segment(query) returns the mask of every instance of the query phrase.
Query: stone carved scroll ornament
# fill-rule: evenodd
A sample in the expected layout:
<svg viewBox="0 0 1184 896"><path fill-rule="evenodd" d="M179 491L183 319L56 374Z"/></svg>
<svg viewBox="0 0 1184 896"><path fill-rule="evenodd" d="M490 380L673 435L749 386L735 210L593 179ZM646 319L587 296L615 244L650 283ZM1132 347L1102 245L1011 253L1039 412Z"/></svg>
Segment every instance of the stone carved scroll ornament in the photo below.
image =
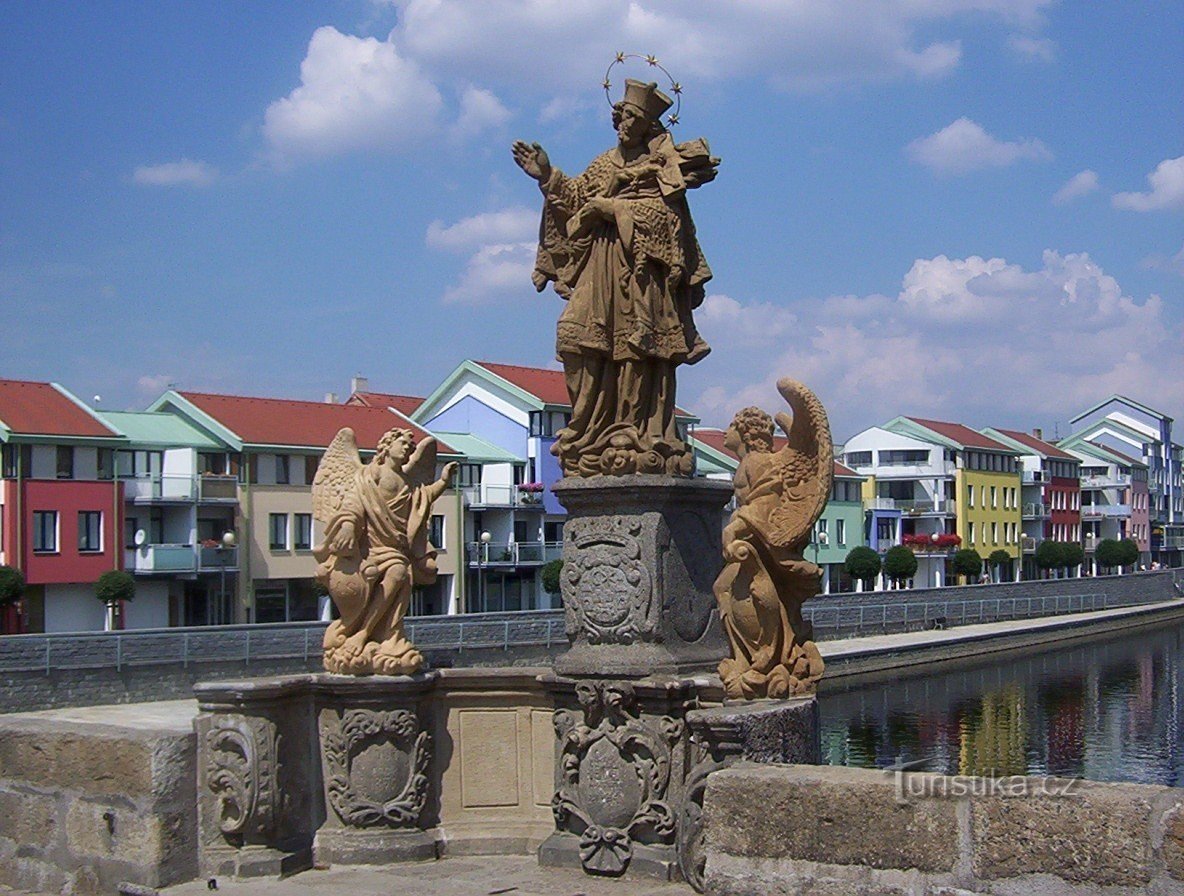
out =
<svg viewBox="0 0 1184 896"><path fill-rule="evenodd" d="M436 579L436 549L427 541L432 504L449 485L457 464L449 462L435 481L437 440L426 437L415 447L411 430L393 428L380 439L374 458L362 464L352 429L340 429L319 465L312 487L314 516L325 525L324 542L315 548L316 578L328 591L341 616L329 624L324 637L324 664L327 671L346 674L410 674L422 669L423 657L405 636L403 621L414 585L432 584Z"/></svg>
<svg viewBox="0 0 1184 896"><path fill-rule="evenodd" d="M551 803L558 829L578 835L581 864L590 874L621 875L632 859L634 843L670 844L675 838L675 815L666 800L671 776L672 747L681 739L684 722L666 715L652 723L641 720L633 688L628 682L580 682L575 690L582 709L582 722L573 711L558 710L553 719L561 747L561 784Z"/></svg>
<svg viewBox="0 0 1184 896"><path fill-rule="evenodd" d="M833 478L833 448L827 415L817 396L802 383L783 377L777 387L793 411L792 418L781 411L775 420L786 435L780 446L774 436L773 418L758 408L747 408L737 413L725 436L725 445L741 458L734 479L737 507L723 533L724 568L714 584L722 622L734 655L720 663L719 673L728 696L735 699L778 698L813 692L823 672L823 662L801 610L803 602L818 593L822 569L802 556L830 495Z"/></svg>
<svg viewBox="0 0 1184 896"><path fill-rule="evenodd" d="M240 844L254 835L266 838L270 836L284 807L277 758L280 737L268 720L236 717L222 717L217 719L205 737L208 756L206 775L207 788L216 796L219 829L228 840Z"/></svg>
<svg viewBox="0 0 1184 896"><path fill-rule="evenodd" d="M417 826L427 798L432 735L426 730L420 731L416 714L410 710L381 711L357 709L344 711L339 722L322 726L322 743L326 764L328 799L341 821L352 827L370 827L413 828ZM391 743L406 760L406 779L393 798L382 800L372 799L361 793L353 777L353 760L365 749L384 741Z"/></svg>

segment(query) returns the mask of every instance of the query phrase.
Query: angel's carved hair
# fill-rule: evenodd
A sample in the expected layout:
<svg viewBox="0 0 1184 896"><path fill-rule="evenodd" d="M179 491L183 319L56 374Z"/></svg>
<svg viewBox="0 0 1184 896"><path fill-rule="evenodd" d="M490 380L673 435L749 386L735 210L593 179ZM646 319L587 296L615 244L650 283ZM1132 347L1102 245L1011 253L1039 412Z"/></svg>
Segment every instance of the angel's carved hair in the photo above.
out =
<svg viewBox="0 0 1184 896"><path fill-rule="evenodd" d="M774 432L773 419L769 414L757 407L747 407L736 414L731 424L739 436L742 443L748 451L768 452L772 450Z"/></svg>
<svg viewBox="0 0 1184 896"><path fill-rule="evenodd" d="M377 446L377 456L381 458L386 456L389 452L390 447L401 438L405 439L409 445L413 442L413 434L410 430L404 429L392 429L384 434L380 439Z"/></svg>

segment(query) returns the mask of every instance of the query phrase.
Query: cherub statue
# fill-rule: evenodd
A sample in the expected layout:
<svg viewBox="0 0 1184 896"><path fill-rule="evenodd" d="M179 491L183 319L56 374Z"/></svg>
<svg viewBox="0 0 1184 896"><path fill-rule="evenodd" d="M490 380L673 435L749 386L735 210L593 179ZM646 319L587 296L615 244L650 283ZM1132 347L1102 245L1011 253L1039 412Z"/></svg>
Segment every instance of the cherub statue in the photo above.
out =
<svg viewBox="0 0 1184 896"><path fill-rule="evenodd" d="M719 673L729 698L777 698L814 692L824 664L800 609L804 601L817 593L822 570L802 555L830 495L833 479L833 449L827 416L819 399L804 385L786 377L778 382L778 389L793 411L792 419L782 411L775 419L787 438L777 449L772 418L757 407L746 408L737 414L727 432L724 444L741 458L734 480L737 507L723 533L724 568L713 585L723 624L734 654L720 663Z"/></svg>
<svg viewBox="0 0 1184 896"><path fill-rule="evenodd" d="M338 432L319 465L312 487L314 516L325 525L324 542L315 548L316 578L328 591L341 616L330 624L324 636L324 665L327 671L348 674L411 674L422 668L423 657L405 636L403 624L413 585L430 584L436 580L436 550L428 541L427 532L433 502L450 484L457 465L449 462L435 481L437 443L429 437L415 447L411 431L394 428L381 437L374 457L366 464L361 463L353 431L345 427Z"/></svg>

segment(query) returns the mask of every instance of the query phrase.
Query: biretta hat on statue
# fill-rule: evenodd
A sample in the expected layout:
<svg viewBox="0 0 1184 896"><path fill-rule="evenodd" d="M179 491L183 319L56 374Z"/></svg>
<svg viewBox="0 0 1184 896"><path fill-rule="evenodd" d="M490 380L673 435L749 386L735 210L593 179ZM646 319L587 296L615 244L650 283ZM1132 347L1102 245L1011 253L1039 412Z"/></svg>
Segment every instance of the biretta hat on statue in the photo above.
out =
<svg viewBox="0 0 1184 896"><path fill-rule="evenodd" d="M655 82L646 83L631 79L626 79L624 96L622 101L644 112L651 120L658 121L661 117L673 104L673 100L659 90Z"/></svg>

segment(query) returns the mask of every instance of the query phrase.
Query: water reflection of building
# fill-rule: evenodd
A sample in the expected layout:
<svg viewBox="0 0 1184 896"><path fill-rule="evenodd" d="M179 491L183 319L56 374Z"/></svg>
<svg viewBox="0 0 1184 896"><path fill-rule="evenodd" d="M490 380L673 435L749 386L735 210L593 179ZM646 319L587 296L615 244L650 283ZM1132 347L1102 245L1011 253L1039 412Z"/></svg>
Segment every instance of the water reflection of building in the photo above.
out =
<svg viewBox="0 0 1184 896"><path fill-rule="evenodd" d="M1027 772L1026 741L1026 698L1024 690L1016 684L1001 689L984 693L975 712L965 714L961 719L958 773L964 775L1003 776L1023 774Z"/></svg>

